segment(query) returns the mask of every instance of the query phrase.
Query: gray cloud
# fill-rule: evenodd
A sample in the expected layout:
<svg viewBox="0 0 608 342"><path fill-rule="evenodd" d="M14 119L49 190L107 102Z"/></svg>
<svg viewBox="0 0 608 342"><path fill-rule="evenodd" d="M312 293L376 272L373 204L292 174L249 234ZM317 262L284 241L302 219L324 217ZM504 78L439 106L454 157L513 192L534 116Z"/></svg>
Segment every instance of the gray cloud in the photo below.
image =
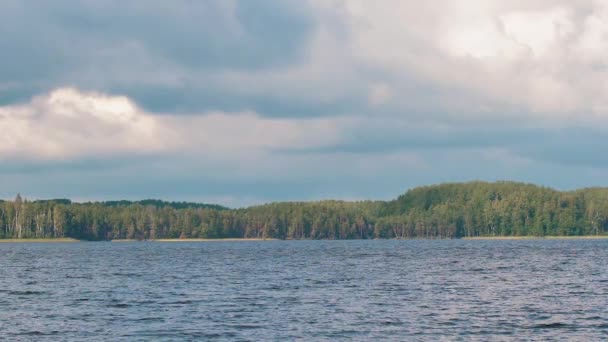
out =
<svg viewBox="0 0 608 342"><path fill-rule="evenodd" d="M137 1L133 2L107 1L88 1L79 6L74 6L74 2L65 2L59 5L55 2L47 4L51 22L81 40L91 40L106 46L134 43L139 44L151 54L188 67L199 68L244 68L248 69L280 65L284 63L291 63L298 57L301 46L301 42L305 40L311 24L305 8L296 1L285 0L279 1L257 1L180 1L169 4L162 1Z"/></svg>
<svg viewBox="0 0 608 342"><path fill-rule="evenodd" d="M64 0L40 3L11 0L0 3L3 62L0 69L0 101L5 104L24 101L31 96L62 86L127 95L151 112L198 113L213 110L231 111L254 110L262 115L290 117L374 114L447 118L460 117L508 116L515 112L538 115L605 111L606 63L601 47L606 44L601 38L607 29L600 24L608 14L605 6L591 0L569 1L514 2L507 5L498 1L490 1L483 7L467 1L447 5L436 0L421 6L419 2L385 0L375 5L358 1L233 0L190 2L135 1L126 3L113 0L72 2Z"/></svg>
<svg viewBox="0 0 608 342"><path fill-rule="evenodd" d="M145 86L165 87L171 84L177 90L185 86L180 75L194 75L198 77L209 71L246 69L251 70L279 67L295 63L302 58L313 24L309 8L300 2L288 0L274 1L261 0L254 3L247 1L180 1L169 4L162 1L142 1L124 2L111 0L97 1L58 1L38 3L8 0L0 4L2 16L0 49L3 53L3 62L0 66L0 98L5 104L24 100L38 93L69 84L85 89L113 92L124 90L134 91L126 95L138 95ZM140 99L135 96L136 100L154 105L154 101L144 96ZM204 107L204 103L199 102L189 109ZM180 98L171 98L171 102L177 104ZM165 103L161 108L170 106Z"/></svg>

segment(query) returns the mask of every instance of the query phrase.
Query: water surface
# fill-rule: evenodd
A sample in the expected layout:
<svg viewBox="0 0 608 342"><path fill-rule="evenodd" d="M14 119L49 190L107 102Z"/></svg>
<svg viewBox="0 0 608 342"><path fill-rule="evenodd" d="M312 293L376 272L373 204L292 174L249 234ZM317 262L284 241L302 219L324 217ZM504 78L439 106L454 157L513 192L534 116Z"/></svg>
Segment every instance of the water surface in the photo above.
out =
<svg viewBox="0 0 608 342"><path fill-rule="evenodd" d="M87 340L165 341L214 339L221 340L491 340L608 340L608 240L428 241L377 241L273 241L166 243L151 242L117 243L59 243L55 244L13 243L0 244L0 340Z"/></svg>

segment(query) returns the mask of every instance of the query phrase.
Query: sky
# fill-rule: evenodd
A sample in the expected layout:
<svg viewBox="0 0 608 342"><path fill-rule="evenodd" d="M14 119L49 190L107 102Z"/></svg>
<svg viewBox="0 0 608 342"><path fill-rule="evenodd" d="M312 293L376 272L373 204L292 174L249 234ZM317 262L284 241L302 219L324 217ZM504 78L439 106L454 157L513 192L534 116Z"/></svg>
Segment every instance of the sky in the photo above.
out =
<svg viewBox="0 0 608 342"><path fill-rule="evenodd" d="M69 198L79 201L153 198L217 203L234 207L277 201L332 199L391 199L413 187L444 182L510 180L534 183L565 190L591 186L608 186L608 66L608 2L604 0L426 0L211 0L137 1L100 0L66 1L2 0L0 10L0 198L10 199L19 193L28 198Z"/></svg>

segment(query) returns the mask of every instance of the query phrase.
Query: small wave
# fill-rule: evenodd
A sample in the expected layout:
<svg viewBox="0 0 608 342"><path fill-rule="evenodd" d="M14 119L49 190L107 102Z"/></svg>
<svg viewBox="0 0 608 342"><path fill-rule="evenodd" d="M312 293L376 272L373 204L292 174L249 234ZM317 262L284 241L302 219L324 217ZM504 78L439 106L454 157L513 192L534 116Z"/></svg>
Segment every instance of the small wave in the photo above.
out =
<svg viewBox="0 0 608 342"><path fill-rule="evenodd" d="M572 325L560 322L553 322L551 323L544 323L533 325L528 328L532 329L560 329L575 328Z"/></svg>
<svg viewBox="0 0 608 342"><path fill-rule="evenodd" d="M89 280L93 278L92 276L80 276L70 275L66 275L65 278L70 279L85 279Z"/></svg>
<svg viewBox="0 0 608 342"><path fill-rule="evenodd" d="M11 295L21 295L19 296L28 295L43 295L47 294L47 292L41 291L33 291L29 290L21 291L16 291L12 290L14 291L8 291L8 294Z"/></svg>
<svg viewBox="0 0 608 342"><path fill-rule="evenodd" d="M13 335L22 336L44 336L55 335L60 333L60 332L55 330L53 331L48 332L34 331L28 331L16 333Z"/></svg>
<svg viewBox="0 0 608 342"><path fill-rule="evenodd" d="M160 317L144 317L142 318L136 319L133 321L140 322L164 322L165 320L164 318Z"/></svg>
<svg viewBox="0 0 608 342"><path fill-rule="evenodd" d="M192 304L195 302L191 300L183 300L179 301L175 301L159 303L162 305L187 305Z"/></svg>
<svg viewBox="0 0 608 342"><path fill-rule="evenodd" d="M385 326L398 326L403 325L403 323L399 321L384 321L380 322L380 325Z"/></svg>
<svg viewBox="0 0 608 342"><path fill-rule="evenodd" d="M110 274L114 276L133 278L138 278L143 276L143 274L139 273L128 273L117 272Z"/></svg>
<svg viewBox="0 0 608 342"><path fill-rule="evenodd" d="M230 325L230 327L238 330L253 330L262 328L262 326L250 324L237 324L233 325Z"/></svg>

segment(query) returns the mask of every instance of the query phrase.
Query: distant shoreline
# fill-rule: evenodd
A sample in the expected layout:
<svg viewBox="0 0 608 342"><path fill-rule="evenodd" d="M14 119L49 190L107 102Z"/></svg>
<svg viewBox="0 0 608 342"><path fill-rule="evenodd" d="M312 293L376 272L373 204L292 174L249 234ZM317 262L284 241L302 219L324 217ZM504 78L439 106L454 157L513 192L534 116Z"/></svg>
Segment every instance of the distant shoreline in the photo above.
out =
<svg viewBox="0 0 608 342"><path fill-rule="evenodd" d="M124 239L119 239L109 240L112 242L135 242L140 241L161 242L225 242L248 241L273 241L279 239L269 238L219 238L215 239L211 238L189 238L181 239L178 238L174 239L158 239L146 240Z"/></svg>
<svg viewBox="0 0 608 342"><path fill-rule="evenodd" d="M584 235L582 236L500 236L478 237L464 237L460 239L465 240L544 240L577 240L582 239L586 240L599 239L608 239L608 235Z"/></svg>
<svg viewBox="0 0 608 342"><path fill-rule="evenodd" d="M593 240L608 239L608 235L588 235L586 236L498 236L476 237L465 237L452 240L467 240L471 241L486 240ZM219 238L215 239L211 238L191 238L181 239L178 238L174 239L158 239L148 240L126 239L119 239L109 240L109 242L123 243L128 242L181 242L231 242L264 241L279 241L282 239L270 238ZM91 241L74 239L72 238L28 238L18 239L12 238L10 239L0 239L0 243L64 243L87 242L93 242ZM382 240L428 240L416 238L414 239L379 239ZM287 241L299 241L301 240L288 239ZM354 239L357 240L366 240L364 239ZM430 240L438 240L436 239L427 239Z"/></svg>
<svg viewBox="0 0 608 342"><path fill-rule="evenodd" d="M82 240L75 239L71 238L26 238L18 239L14 238L11 238L7 239L0 239L0 243L64 243L68 242L71 243L78 242L82 242Z"/></svg>

